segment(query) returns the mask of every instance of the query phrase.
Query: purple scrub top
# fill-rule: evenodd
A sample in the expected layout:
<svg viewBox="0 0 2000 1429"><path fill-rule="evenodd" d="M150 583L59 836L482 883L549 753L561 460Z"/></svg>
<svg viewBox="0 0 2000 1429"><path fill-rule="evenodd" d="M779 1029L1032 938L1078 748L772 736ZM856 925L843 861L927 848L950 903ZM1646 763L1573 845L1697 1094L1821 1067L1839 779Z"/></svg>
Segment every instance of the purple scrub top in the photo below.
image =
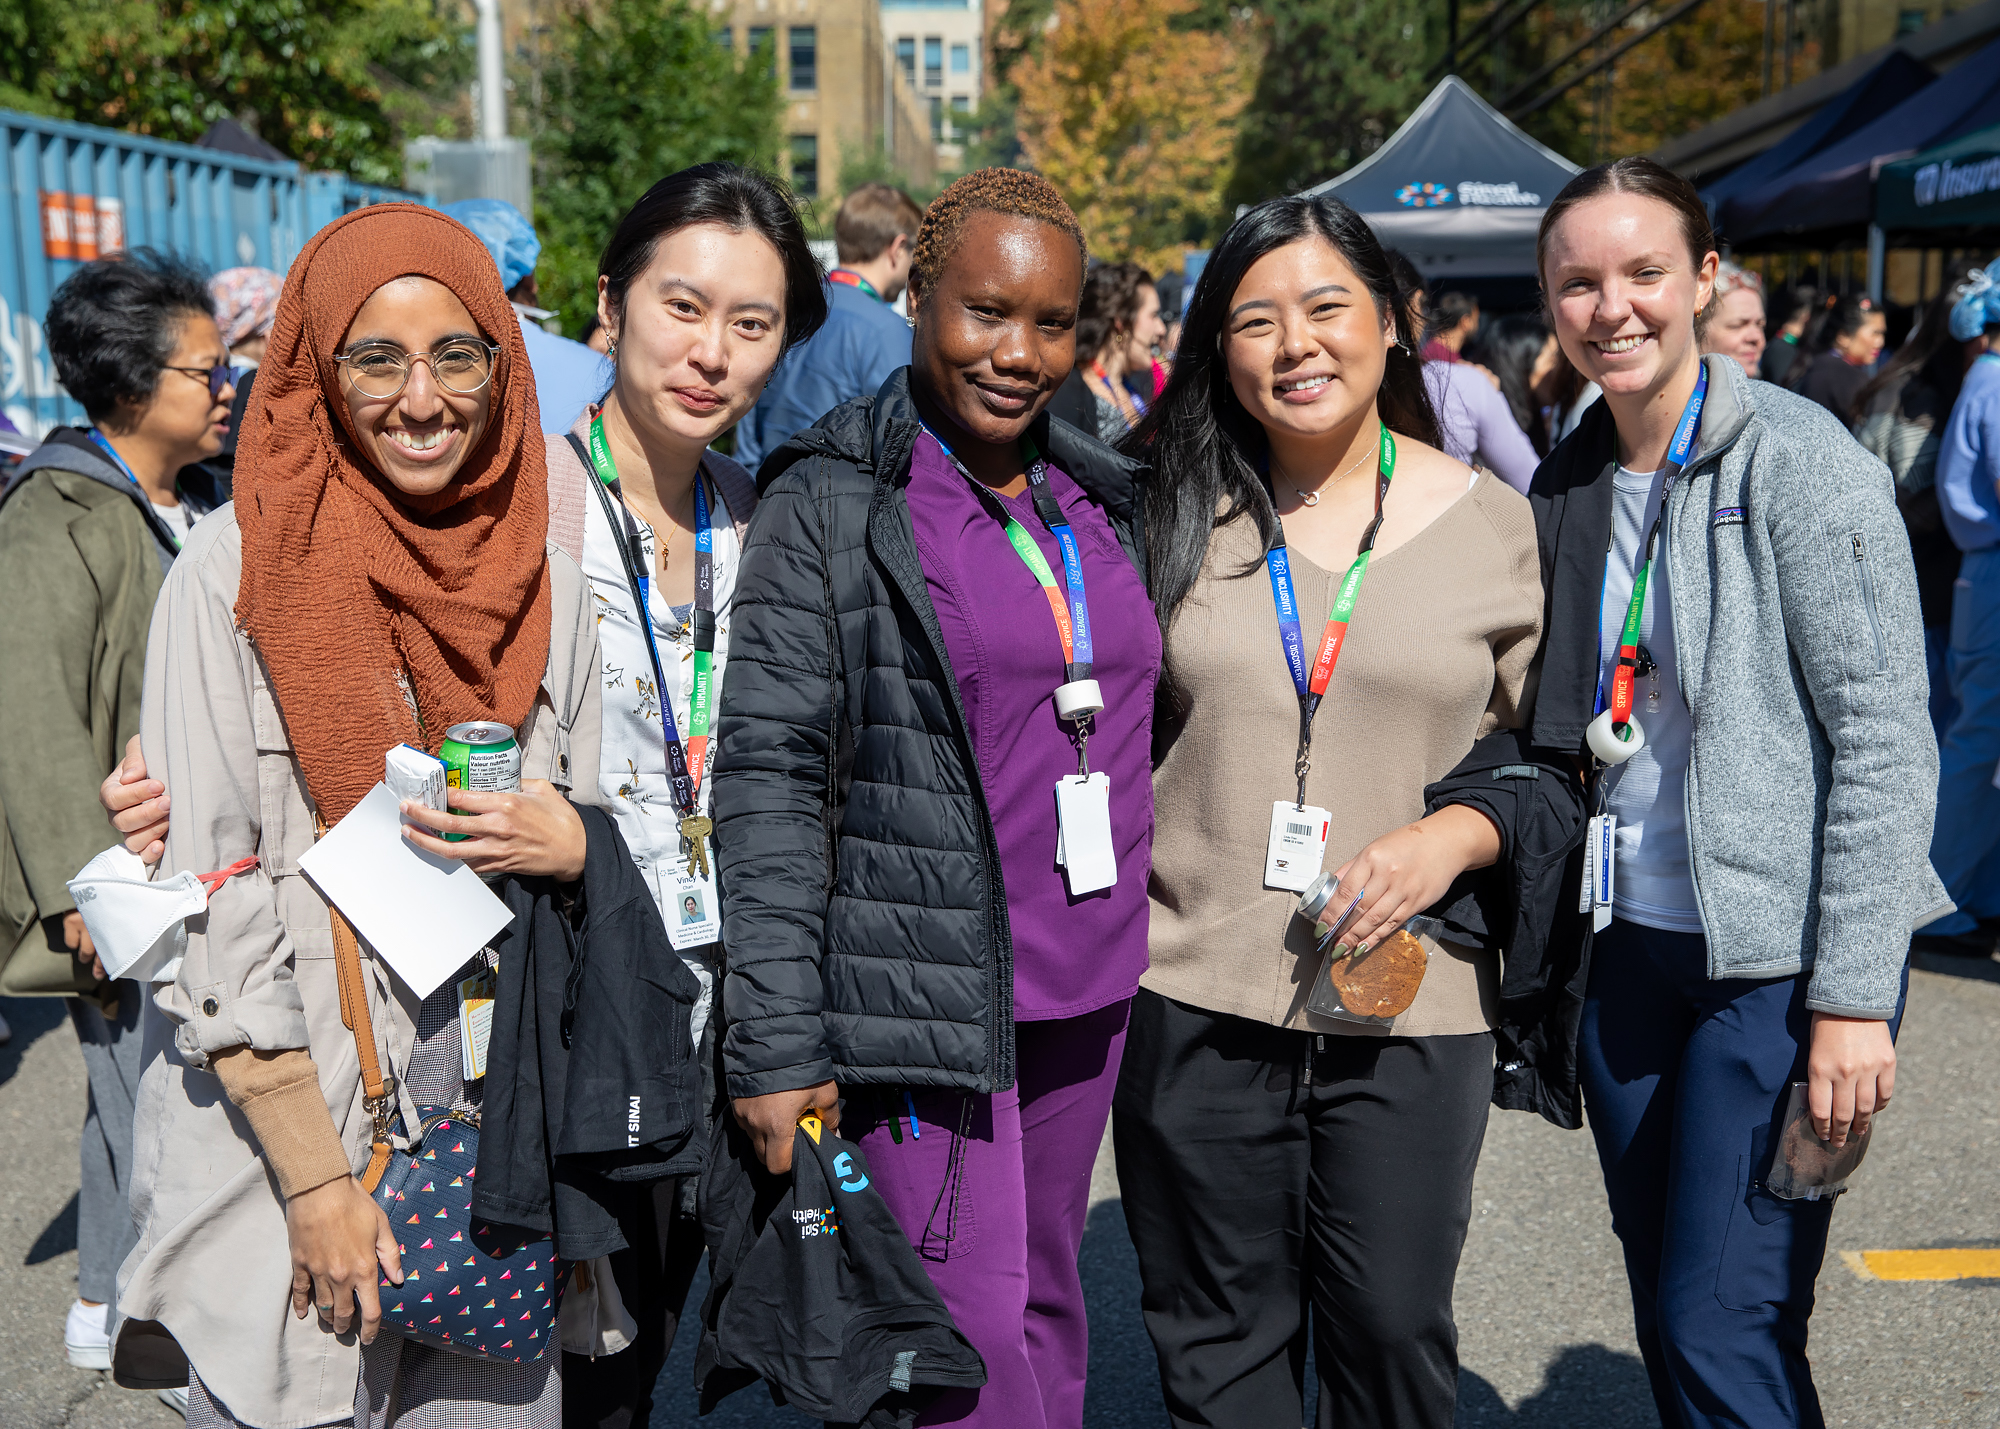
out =
<svg viewBox="0 0 2000 1429"><path fill-rule="evenodd" d="M1131 997L1147 965L1148 881L1153 824L1151 736L1154 691L1161 662L1161 640L1152 604L1103 512L1066 473L1049 466L1049 486L1079 539L1094 647L1094 669L1106 703L1089 741L1089 769L1107 771L1118 881L1111 889L1072 899L1054 855L1058 836L1054 792L1058 778L1079 772L1070 726L1054 713L1053 691L1066 679L1061 643L1042 587L1006 537L1005 528L933 438L924 432L915 443L907 499L922 568L966 711L971 738L998 845L1013 941L1015 1016L1022 1021L1073 1017ZM1034 539L1061 583L1061 550L1026 495L997 499Z"/></svg>

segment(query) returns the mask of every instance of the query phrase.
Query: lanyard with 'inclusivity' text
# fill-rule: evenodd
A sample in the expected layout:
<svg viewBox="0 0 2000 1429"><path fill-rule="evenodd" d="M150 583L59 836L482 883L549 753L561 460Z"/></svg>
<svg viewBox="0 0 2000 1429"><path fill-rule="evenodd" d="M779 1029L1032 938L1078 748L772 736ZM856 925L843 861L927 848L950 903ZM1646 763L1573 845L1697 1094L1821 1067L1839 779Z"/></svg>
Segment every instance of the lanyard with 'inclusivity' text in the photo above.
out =
<svg viewBox="0 0 2000 1429"><path fill-rule="evenodd" d="M1047 463L1030 444L1027 477L1031 499L1037 514L1056 540L1061 551L1068 596L1067 603L1040 548L1019 521L1002 510L1007 537L1018 555L1037 579L1053 614L1065 661L1066 683L1092 679L1093 650L1086 593L1079 544L1071 525L1053 495L1047 477ZM973 485L984 504L991 490L972 476L947 445L925 426L925 430Z"/></svg>
<svg viewBox="0 0 2000 1429"><path fill-rule="evenodd" d="M694 683L690 698L690 730L683 750L652 624L649 604L650 562L640 542L636 521L620 499L615 507L606 492L619 492L617 472L600 416L591 423L588 456L600 483L599 494L616 538L654 670L668 763L670 791L676 812L685 822L696 815L695 801L711 727L714 698L712 671L715 630L713 607L713 537L704 480L698 469L694 483L696 539L695 607L691 624L694 643Z"/></svg>
<svg viewBox="0 0 2000 1429"><path fill-rule="evenodd" d="M1282 645L1300 703L1300 728L1296 766L1299 807L1304 807L1313 720L1337 663L1383 516L1383 506L1396 462L1396 448L1393 436L1384 424L1380 426L1380 455L1374 517L1361 538L1358 554L1338 588L1316 656L1308 670L1301 620L1281 520L1276 541L1266 558L1277 609Z"/></svg>
<svg viewBox="0 0 2000 1429"><path fill-rule="evenodd" d="M1705 402L1708 379L1705 364L1699 367L1696 385L1682 413L1667 454L1660 507L1641 547L1622 629L1608 706L1616 735L1623 739L1631 718L1639 659L1639 635L1650 574L1671 488L1691 453ZM1603 713L1607 707L1601 673L1596 692L1595 713ZM1608 585L1611 546L1607 548L1606 581ZM1613 518L1613 545L1617 522Z"/></svg>

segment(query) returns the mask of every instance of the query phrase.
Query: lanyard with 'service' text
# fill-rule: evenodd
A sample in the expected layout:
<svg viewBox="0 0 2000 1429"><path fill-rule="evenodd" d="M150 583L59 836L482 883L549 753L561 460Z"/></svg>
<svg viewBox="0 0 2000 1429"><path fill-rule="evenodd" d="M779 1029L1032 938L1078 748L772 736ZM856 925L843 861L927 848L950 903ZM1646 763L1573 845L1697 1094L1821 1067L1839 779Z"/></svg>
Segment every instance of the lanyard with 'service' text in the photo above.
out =
<svg viewBox="0 0 2000 1429"><path fill-rule="evenodd" d="M684 823L697 815L696 802L710 731L714 704L713 657L716 630L713 609L713 536L703 474L698 468L693 486L696 532L695 602L691 623L694 647L694 683L690 698L690 729L683 749L650 614L650 561L640 540L637 522L623 502L614 460L604 433L601 416L592 420L587 456L599 480L597 489L633 595L655 676L674 808ZM610 493L619 493L615 505Z"/></svg>
<svg viewBox="0 0 2000 1429"><path fill-rule="evenodd" d="M1706 367L1702 363L1695 387L1679 420L1667 454L1660 506L1641 546L1622 628L1608 705L1615 733L1623 738L1632 713L1639 660L1639 635L1656 546L1672 488L1692 451L1705 402L1708 381ZM1598 675L1593 714L1602 714L1607 708L1602 671L1601 594ZM1605 585L1608 590L1610 557L1615 550L1616 514L1607 548Z"/></svg>
<svg viewBox="0 0 2000 1429"><path fill-rule="evenodd" d="M1318 650L1308 668L1300 614L1281 520L1275 543L1265 557L1274 594L1283 650L1299 698L1300 724L1295 771L1298 783L1297 806L1304 808L1313 721L1336 666L1383 518L1384 504L1396 461L1395 439L1385 424L1381 425L1375 515L1361 537L1358 553L1337 590Z"/></svg>

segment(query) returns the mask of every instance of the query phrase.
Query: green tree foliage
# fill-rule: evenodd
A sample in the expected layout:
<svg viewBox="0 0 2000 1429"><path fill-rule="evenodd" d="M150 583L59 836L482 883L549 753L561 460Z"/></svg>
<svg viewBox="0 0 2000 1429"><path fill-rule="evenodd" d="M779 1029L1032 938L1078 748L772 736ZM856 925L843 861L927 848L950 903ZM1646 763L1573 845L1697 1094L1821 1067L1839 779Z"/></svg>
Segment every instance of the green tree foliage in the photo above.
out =
<svg viewBox="0 0 2000 1429"><path fill-rule="evenodd" d="M1423 74L1441 48L1428 31L1439 8L1411 0L1266 0L1256 7L1264 25L1264 56L1254 95L1242 119L1234 175L1225 195L1232 206L1299 191L1343 172L1381 145L1429 91Z"/></svg>
<svg viewBox="0 0 2000 1429"><path fill-rule="evenodd" d="M712 19L683 0L605 0L596 6L572 10L563 27L558 56L545 75L546 98L533 138L538 161L536 221L544 246L537 274L544 303L561 314L564 331L575 333L594 311L598 256L624 213L658 178L703 161L727 160L771 171L781 144L779 89L766 59L740 62L714 41Z"/></svg>
<svg viewBox="0 0 2000 1429"><path fill-rule="evenodd" d="M0 90L6 99L64 117L173 140L192 141L217 119L233 117L282 152L312 168L343 170L374 182L401 182L402 125L414 113L410 97L419 95L431 109L470 72L470 31L455 7L439 0L67 0L0 0ZM385 89L402 101L400 117L385 106Z"/></svg>

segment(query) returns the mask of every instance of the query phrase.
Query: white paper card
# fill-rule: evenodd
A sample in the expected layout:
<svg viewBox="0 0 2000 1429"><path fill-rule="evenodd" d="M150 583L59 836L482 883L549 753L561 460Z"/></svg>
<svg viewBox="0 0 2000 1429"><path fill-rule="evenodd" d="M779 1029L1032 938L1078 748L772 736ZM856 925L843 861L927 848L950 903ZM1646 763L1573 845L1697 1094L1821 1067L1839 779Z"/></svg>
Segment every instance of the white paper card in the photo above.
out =
<svg viewBox="0 0 2000 1429"><path fill-rule="evenodd" d="M663 896L661 903L670 944L679 953L720 941L721 928L720 906L713 874L714 854L712 842L706 840L710 874L705 877L687 872L687 858L676 853L658 865Z"/></svg>
<svg viewBox="0 0 2000 1429"><path fill-rule="evenodd" d="M1265 886L1302 893L1322 870L1330 820L1328 811L1312 806L1300 806L1288 800L1278 800L1273 805L1263 882Z"/></svg>
<svg viewBox="0 0 2000 1429"><path fill-rule="evenodd" d="M491 970L482 970L460 981L457 986L463 1076L468 1082L486 1076L495 1003L497 998L497 978Z"/></svg>
<svg viewBox="0 0 2000 1429"><path fill-rule="evenodd" d="M1114 886L1117 880L1117 861L1110 825L1108 773L1096 771L1086 777L1072 775L1060 779L1055 790L1059 828L1058 860L1064 868L1069 892L1074 897Z"/></svg>
<svg viewBox="0 0 2000 1429"><path fill-rule="evenodd" d="M504 903L461 861L425 853L402 836L397 796L379 782L359 804L300 858L300 866L316 886L419 998L427 997L508 924L512 916Z"/></svg>

